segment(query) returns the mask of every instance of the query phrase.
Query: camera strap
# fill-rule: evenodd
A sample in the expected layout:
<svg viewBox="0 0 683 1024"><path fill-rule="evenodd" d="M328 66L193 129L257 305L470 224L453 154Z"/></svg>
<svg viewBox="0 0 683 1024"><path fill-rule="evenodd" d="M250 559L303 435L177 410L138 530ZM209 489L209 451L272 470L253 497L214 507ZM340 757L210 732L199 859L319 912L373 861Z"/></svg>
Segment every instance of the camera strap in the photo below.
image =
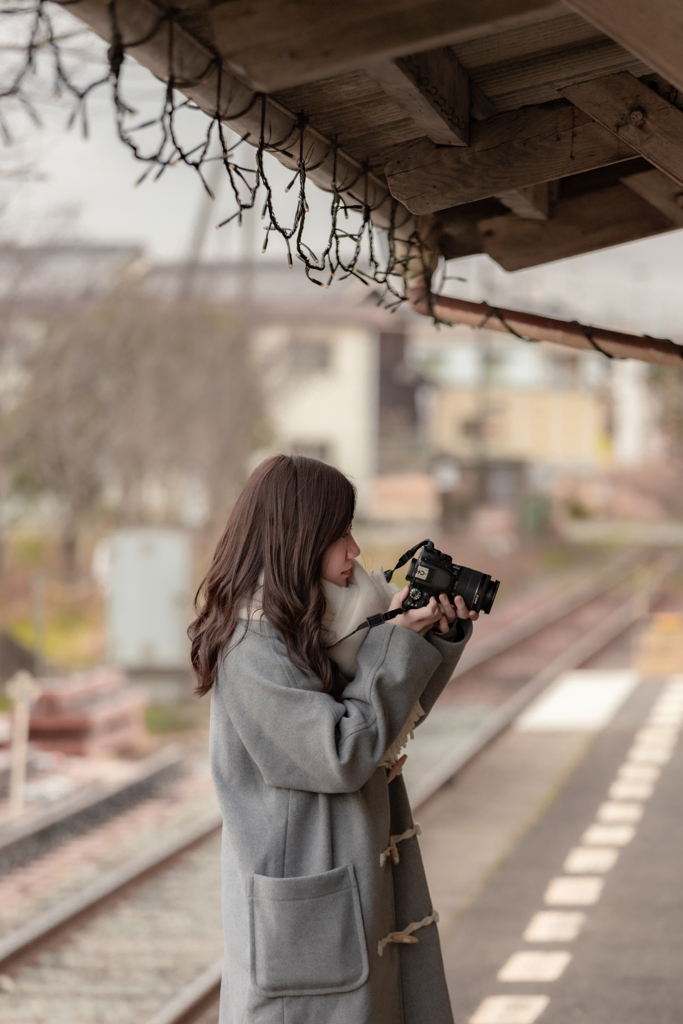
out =
<svg viewBox="0 0 683 1024"><path fill-rule="evenodd" d="M394 573L404 565L408 560L412 558L419 549L432 542L428 539L421 541L408 551L402 555L396 564L393 570L384 570L385 579L390 582Z"/></svg>
<svg viewBox="0 0 683 1024"><path fill-rule="evenodd" d="M383 613L378 613L370 616L360 624L352 631L333 644L329 646L325 649L329 650L348 639L356 633L363 629L377 626L403 613L404 609L400 607Z"/></svg>
<svg viewBox="0 0 683 1024"><path fill-rule="evenodd" d="M355 629L325 649L329 650L346 640L361 630L367 628L372 628L392 619L403 613L404 609L401 607L382 613L378 613L370 616L356 627ZM393 570L385 570L384 575L387 582L390 582L394 573L399 569L421 548L431 542L427 539L419 542L411 549L402 555L396 564Z"/></svg>

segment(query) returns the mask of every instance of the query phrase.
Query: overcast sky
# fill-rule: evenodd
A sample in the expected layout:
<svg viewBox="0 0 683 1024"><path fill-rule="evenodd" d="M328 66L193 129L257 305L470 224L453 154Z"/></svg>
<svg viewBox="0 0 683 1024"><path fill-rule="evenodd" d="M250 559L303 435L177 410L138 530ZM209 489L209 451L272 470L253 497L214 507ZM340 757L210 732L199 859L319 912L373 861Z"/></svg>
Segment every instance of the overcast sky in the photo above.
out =
<svg viewBox="0 0 683 1024"><path fill-rule="evenodd" d="M66 234L91 240L142 244L153 259L172 260L183 258L188 248L201 203L210 203L196 172L180 164L168 169L158 182L150 178L137 188L135 184L144 168L115 134L110 101L104 96L91 105L90 138L85 140L78 129L64 130L65 110L53 106L42 112L47 125L41 130L22 131L22 144L18 151L32 170L30 180L17 182L10 180L0 181L0 193L4 214L0 224L4 235L23 242ZM212 205L205 255L210 258L237 256L244 243L244 235L235 224L214 231L214 225L234 211L225 177ZM277 183L284 211L291 209L291 199L283 194L292 174L268 157L269 173ZM323 220L331 198L311 185L312 222ZM259 215L256 243L260 250L263 234ZM271 235L269 251L277 252L276 239ZM204 115L196 111L191 116L204 122Z"/></svg>

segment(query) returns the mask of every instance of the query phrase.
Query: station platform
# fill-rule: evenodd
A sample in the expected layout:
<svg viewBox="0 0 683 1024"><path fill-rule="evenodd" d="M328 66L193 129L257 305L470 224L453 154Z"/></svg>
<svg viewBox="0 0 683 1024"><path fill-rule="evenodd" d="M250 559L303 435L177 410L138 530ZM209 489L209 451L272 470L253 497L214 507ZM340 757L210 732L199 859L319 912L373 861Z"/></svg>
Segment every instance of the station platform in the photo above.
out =
<svg viewBox="0 0 683 1024"><path fill-rule="evenodd" d="M680 1024L683 1016L683 752L675 746L683 718L683 675L643 676L628 668L578 671L561 680L461 777L427 804L418 817L424 831L421 842L435 908L441 913L440 934L456 1024Z"/></svg>

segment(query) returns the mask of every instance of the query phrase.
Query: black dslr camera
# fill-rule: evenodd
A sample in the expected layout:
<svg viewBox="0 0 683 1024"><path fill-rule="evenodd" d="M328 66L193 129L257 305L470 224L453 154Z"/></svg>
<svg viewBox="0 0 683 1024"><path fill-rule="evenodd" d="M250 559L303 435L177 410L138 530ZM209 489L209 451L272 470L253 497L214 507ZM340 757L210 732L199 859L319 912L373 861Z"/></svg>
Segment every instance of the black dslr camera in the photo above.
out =
<svg viewBox="0 0 683 1024"><path fill-rule="evenodd" d="M489 575L453 563L452 558L436 549L431 540L424 540L405 553L399 560L393 570L386 570L384 574L387 581L391 581L394 572L400 568L411 558L412 562L406 576L409 582L409 592L401 607L371 615L351 632L327 648L331 649L362 629L375 627L396 617L404 611L426 606L432 596L437 597L444 592L453 601L456 596L462 596L469 611L489 613L492 607L500 584ZM413 557L420 547L422 551L417 559Z"/></svg>
<svg viewBox="0 0 683 1024"><path fill-rule="evenodd" d="M386 579L390 581L394 572L412 558L406 577L409 583L409 592L401 607L405 610L426 606L432 596L437 598L442 593L446 593L452 602L456 595L462 596L468 610L488 614L491 610L500 584L490 576L464 566L454 564L451 557L435 548L432 540L425 540L403 555L394 569L385 572ZM418 558L412 557L420 547L422 549Z"/></svg>

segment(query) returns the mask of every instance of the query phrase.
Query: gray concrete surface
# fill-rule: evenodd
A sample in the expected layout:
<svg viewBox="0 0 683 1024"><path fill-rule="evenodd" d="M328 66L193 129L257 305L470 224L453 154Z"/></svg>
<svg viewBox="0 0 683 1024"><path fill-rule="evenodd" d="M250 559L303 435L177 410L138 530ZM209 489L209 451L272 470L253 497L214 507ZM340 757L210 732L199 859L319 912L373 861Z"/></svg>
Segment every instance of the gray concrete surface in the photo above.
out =
<svg viewBox="0 0 683 1024"><path fill-rule="evenodd" d="M681 793L683 750L677 750L665 766L650 798L642 803L643 814L630 844L612 847L619 856L612 870L588 876L605 879L602 894L594 905L553 907L543 903L551 879L571 876L564 866L568 852L579 846L586 829L594 822L618 771L664 683L642 682L612 721L595 739L572 774L570 760L558 744L555 758L566 765L564 786L554 785L555 799L546 799L546 808L496 872L488 871L471 906L442 931L445 958L456 1024L466 1024L474 1016L476 1024L600 1024L679 1024L683 1019L683 820ZM555 981L502 981L497 976L515 953L565 953L570 957L567 967ZM585 913L585 922L576 939L562 942L533 942L523 936L534 914L556 910ZM524 782L529 770L509 759L507 784L515 802L530 783ZM504 800L504 793L495 787L482 788L480 814L499 818L492 801ZM522 996L541 998L548 1004L535 1018ZM547 775L547 754L536 761L538 775ZM485 999L498 1000L488 1004L489 1017L480 1009ZM509 807L510 816L521 807ZM517 733L518 741L531 738ZM461 788L473 784L472 776Z"/></svg>
<svg viewBox="0 0 683 1024"><path fill-rule="evenodd" d="M423 830L420 842L434 907L439 911L442 942L456 925L459 917L472 902L552 801L586 753L593 739L593 734L581 732L551 733L523 733L509 731L483 753L455 782L439 791L416 816Z"/></svg>

